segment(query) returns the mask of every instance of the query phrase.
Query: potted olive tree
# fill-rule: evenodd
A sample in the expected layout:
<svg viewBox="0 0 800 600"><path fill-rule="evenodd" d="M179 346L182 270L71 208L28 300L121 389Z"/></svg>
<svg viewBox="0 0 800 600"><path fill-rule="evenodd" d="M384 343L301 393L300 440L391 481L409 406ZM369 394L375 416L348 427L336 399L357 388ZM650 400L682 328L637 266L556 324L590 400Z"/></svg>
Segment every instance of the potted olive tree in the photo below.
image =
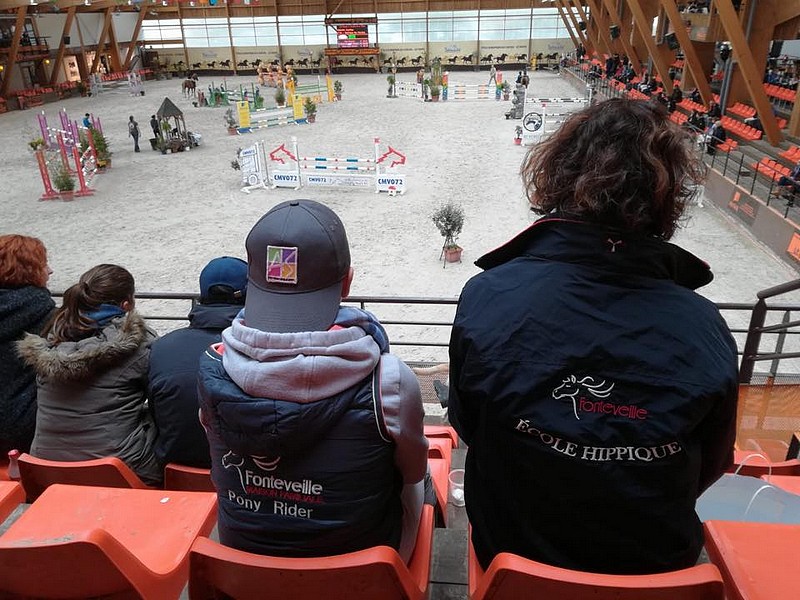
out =
<svg viewBox="0 0 800 600"><path fill-rule="evenodd" d="M53 184L59 192L60 196L63 201L70 201L74 199L75 179L67 168L62 164L56 172L53 180Z"/></svg>
<svg viewBox="0 0 800 600"><path fill-rule="evenodd" d="M313 101L311 97L306 97L304 101L304 109L308 123L315 123L315 117L317 109L317 104Z"/></svg>
<svg viewBox="0 0 800 600"><path fill-rule="evenodd" d="M286 100L286 94L284 89L282 86L278 86L275 92L274 97L277 107L284 107Z"/></svg>
<svg viewBox="0 0 800 600"><path fill-rule="evenodd" d="M503 96L503 100L509 100L510 96L511 89L511 85L509 81L505 80L504 80L501 85L502 92Z"/></svg>
<svg viewBox="0 0 800 600"><path fill-rule="evenodd" d="M395 89L396 79L394 75L387 75L387 82L389 86L387 96L389 98L395 98L397 97Z"/></svg>
<svg viewBox="0 0 800 600"><path fill-rule="evenodd" d="M447 262L460 262L463 249L456 242L458 236L462 231L464 220L464 211L462 207L452 202L447 202L439 207L432 213L431 218L434 224L444 239L442 250L439 258L443 258Z"/></svg>
<svg viewBox="0 0 800 600"><path fill-rule="evenodd" d="M441 87L432 80L431 80L429 84L429 90L432 102L438 102L440 97L441 91Z"/></svg>
<svg viewBox="0 0 800 600"><path fill-rule="evenodd" d="M237 126L237 122L232 108L230 108L225 111L224 118L228 131L229 135L235 135L238 133Z"/></svg>
<svg viewBox="0 0 800 600"><path fill-rule="evenodd" d="M340 101L342 98L342 93L343 87L341 81L337 80L335 80L333 84L334 93L337 101Z"/></svg>

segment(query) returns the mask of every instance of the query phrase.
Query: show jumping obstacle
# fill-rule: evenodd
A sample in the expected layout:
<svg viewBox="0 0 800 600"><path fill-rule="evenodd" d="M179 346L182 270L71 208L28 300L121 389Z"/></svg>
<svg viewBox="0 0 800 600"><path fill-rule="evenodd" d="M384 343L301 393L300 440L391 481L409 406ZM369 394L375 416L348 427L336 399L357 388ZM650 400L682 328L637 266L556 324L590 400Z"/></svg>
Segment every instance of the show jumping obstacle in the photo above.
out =
<svg viewBox="0 0 800 600"><path fill-rule="evenodd" d="M292 137L289 150L284 143L266 154L262 141L241 151L239 159L245 192L258 188L291 188L296 190L303 186L346 187L373 188L376 193L387 192L392 195L405 193L405 175L394 172L395 166L405 164L406 156L388 145L386 152L381 153L379 138L374 138L374 158L309 156L299 156L297 139Z"/></svg>
<svg viewBox="0 0 800 600"><path fill-rule="evenodd" d="M251 112L249 103L245 101L237 102L238 117L239 121L238 133L251 133L256 130L285 125L302 123L306 122L303 112L302 104L299 95L294 95L292 98L291 106L286 108L274 108L255 111Z"/></svg>
<svg viewBox="0 0 800 600"><path fill-rule="evenodd" d="M310 97L315 103L330 102L335 102L335 94L333 88L333 84L330 75L326 75L326 80L325 85L322 84L321 77L317 76L317 84L309 84L295 85L292 79L288 78L285 88L288 96L298 95L302 97Z"/></svg>
<svg viewBox="0 0 800 600"><path fill-rule="evenodd" d="M524 101L524 115L522 121L523 132L522 137L522 145L528 146L536 144L558 129L570 114L585 107L589 101L585 98L544 98L526 97Z"/></svg>
<svg viewBox="0 0 800 600"><path fill-rule="evenodd" d="M39 200L51 200L61 196L52 186L49 169L55 160L60 159L61 167L73 174L77 175L79 188L74 195L80 197L92 195L95 190L89 187L97 171L97 155L93 138L88 129L78 126L77 121L70 121L65 109L60 109L59 116L62 128L53 128L48 126L46 115L43 110L37 117L45 148L36 150L37 163L44 188L44 193ZM85 132L87 147L82 153L80 150L81 141L80 135L81 131ZM92 127L102 132L100 120L91 115ZM74 167L70 164L70 160L74 160ZM57 147L58 154L55 153Z"/></svg>

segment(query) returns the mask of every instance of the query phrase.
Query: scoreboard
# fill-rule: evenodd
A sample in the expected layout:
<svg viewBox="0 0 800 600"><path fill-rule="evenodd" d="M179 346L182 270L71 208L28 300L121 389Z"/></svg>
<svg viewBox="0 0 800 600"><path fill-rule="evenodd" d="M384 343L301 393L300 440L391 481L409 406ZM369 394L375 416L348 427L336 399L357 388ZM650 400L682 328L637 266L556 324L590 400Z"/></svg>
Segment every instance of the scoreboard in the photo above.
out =
<svg viewBox="0 0 800 600"><path fill-rule="evenodd" d="M340 24L336 26L337 44L338 48L369 48L368 26L365 24Z"/></svg>

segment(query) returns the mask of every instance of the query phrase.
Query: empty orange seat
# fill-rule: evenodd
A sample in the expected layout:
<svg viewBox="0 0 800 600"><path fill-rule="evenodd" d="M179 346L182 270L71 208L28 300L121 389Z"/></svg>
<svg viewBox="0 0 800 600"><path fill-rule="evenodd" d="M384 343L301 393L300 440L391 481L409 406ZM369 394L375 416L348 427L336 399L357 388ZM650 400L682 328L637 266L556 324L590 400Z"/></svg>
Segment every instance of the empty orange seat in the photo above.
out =
<svg viewBox="0 0 800 600"><path fill-rule="evenodd" d="M211 479L210 469L205 469L185 466L174 463L170 463L165 466L164 477L164 489L169 490L195 491L206 492L217 492Z"/></svg>
<svg viewBox="0 0 800 600"><path fill-rule="evenodd" d="M204 493L74 486L56 484L49 487L11 526L0 538L0 597L85 599L101 596L169 600L178 598L188 578L188 554L197 535L208 535L216 522L216 495Z"/></svg>
<svg viewBox="0 0 800 600"><path fill-rule="evenodd" d="M414 551L407 566L393 548L382 546L337 556L314 558L288 558L256 555L229 548L205 538L198 538L192 547L190 561L189 597L195 600L214 600L222 597L240 600L271 596L288 598L338 600L423 600L426 596L430 574L433 528L433 509L425 504Z"/></svg>
<svg viewBox="0 0 800 600"><path fill-rule="evenodd" d="M469 568L469 587L471 600L517 600L525 598L547 599L594 600L725 600L724 586L718 569L712 565L704 564L677 571L650 575L609 575L575 571L556 567L533 561L508 553L501 553L496 556L484 574L470 545Z"/></svg>
<svg viewBox="0 0 800 600"><path fill-rule="evenodd" d="M451 444L453 448L458 448L458 436L453 427L449 425L424 425L424 434L426 438L447 437L451 440Z"/></svg>
<svg viewBox="0 0 800 600"><path fill-rule="evenodd" d="M795 459L780 461L771 461L766 458L759 457L753 451L741 450L734 450L734 464L730 471L735 471L742 475L757 477L770 474L777 475L795 476L800 475L800 460Z"/></svg>
<svg viewBox="0 0 800 600"><path fill-rule="evenodd" d="M23 453L19 458L19 465L22 485L25 489L28 501L32 502L42 494L46 488L55 483L88 486L98 486L118 488L149 489L127 465L116 457L70 462L43 460Z"/></svg>
<svg viewBox="0 0 800 600"><path fill-rule="evenodd" d="M24 490L18 482L10 481L0 481L0 522L1 524L12 511L18 506L25 501L25 495Z"/></svg>
<svg viewBox="0 0 800 600"><path fill-rule="evenodd" d="M800 587L800 571L797 567L797 550L800 546L800 526L779 524L726 521L709 521L704 524L707 551L711 560L720 570L729 600L771 600L795 598Z"/></svg>

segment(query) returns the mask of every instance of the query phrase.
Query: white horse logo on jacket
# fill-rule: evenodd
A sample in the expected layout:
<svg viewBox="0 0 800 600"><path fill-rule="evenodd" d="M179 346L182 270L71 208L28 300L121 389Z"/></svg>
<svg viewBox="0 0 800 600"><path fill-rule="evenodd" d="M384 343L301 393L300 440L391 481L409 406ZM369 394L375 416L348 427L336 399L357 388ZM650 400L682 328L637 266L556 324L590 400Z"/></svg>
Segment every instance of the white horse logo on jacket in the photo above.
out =
<svg viewBox="0 0 800 600"><path fill-rule="evenodd" d="M614 387L614 383L608 384L603 380L596 382L593 377L589 376L578 379L572 374L564 380L560 386L553 390L552 395L554 399L559 400L567 397L572 403L574 412L576 419L580 420L577 411L577 398L581 392L585 392L597 398L607 398L610 394Z"/></svg>

